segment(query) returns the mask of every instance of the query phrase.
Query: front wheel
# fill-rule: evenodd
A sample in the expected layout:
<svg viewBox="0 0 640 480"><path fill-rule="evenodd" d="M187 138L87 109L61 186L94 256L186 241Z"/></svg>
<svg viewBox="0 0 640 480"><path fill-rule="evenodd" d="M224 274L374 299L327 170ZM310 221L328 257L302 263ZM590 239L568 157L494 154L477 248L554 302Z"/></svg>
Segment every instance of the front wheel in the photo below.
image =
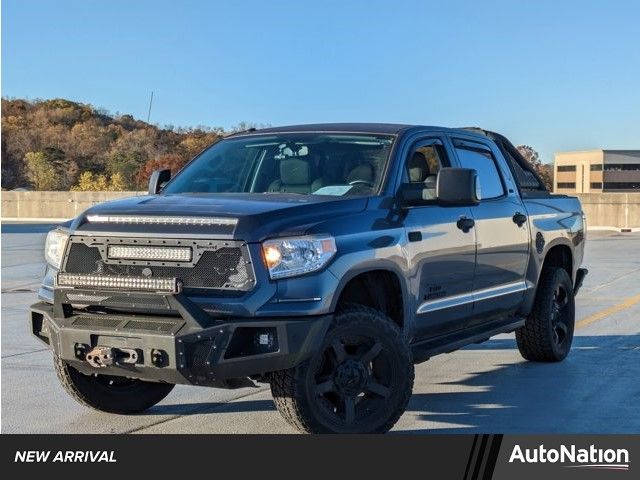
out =
<svg viewBox="0 0 640 480"><path fill-rule="evenodd" d="M57 375L63 387L71 397L83 405L105 412L123 414L131 414L140 413L155 405L167 396L173 388L173 384L156 383L122 377L98 374L90 375L84 375L58 357L54 355L54 364Z"/></svg>
<svg viewBox="0 0 640 480"><path fill-rule="evenodd" d="M376 310L363 306L351 305L348 309L337 314L319 352L309 360L294 368L273 373L271 377L271 389L276 407L287 421L298 430L308 433L384 433L392 427L404 412L412 391L414 376L414 369L409 347L400 330L391 320Z"/></svg>
<svg viewBox="0 0 640 480"><path fill-rule="evenodd" d="M572 282L568 274L564 269L547 267L543 271L540 278L534 306L524 326L516 330L516 338L519 351L525 359L533 361L550 362L562 361L569 353L573 338L575 322L575 308Z"/></svg>

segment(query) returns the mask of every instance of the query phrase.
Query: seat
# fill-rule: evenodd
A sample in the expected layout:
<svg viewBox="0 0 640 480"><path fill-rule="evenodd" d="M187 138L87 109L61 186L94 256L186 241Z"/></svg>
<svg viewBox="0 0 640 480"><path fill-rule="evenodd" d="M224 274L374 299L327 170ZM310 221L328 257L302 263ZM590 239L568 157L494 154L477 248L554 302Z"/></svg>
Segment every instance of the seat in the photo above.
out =
<svg viewBox="0 0 640 480"><path fill-rule="evenodd" d="M350 183L355 182L366 182L371 184L374 183L375 177L374 169L372 165L368 163L363 163L351 169L346 176L346 182L350 184Z"/></svg>
<svg viewBox="0 0 640 480"><path fill-rule="evenodd" d="M431 174L428 162L424 154L419 151L413 152L413 154L408 163L408 169L409 181L412 183L424 183L427 189L435 189L437 177L435 174Z"/></svg>
<svg viewBox="0 0 640 480"><path fill-rule="evenodd" d="M310 159L298 157L299 158L289 158L281 160L279 167L280 178L272 182L268 188L268 192L297 193L312 193L323 186L323 180L315 177L315 166Z"/></svg>

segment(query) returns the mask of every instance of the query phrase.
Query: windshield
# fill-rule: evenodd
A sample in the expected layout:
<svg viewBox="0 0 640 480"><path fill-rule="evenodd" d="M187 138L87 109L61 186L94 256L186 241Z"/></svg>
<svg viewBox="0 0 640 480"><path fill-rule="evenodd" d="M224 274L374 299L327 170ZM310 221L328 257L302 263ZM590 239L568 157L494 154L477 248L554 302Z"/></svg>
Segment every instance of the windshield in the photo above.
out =
<svg viewBox="0 0 640 480"><path fill-rule="evenodd" d="M369 195L376 192L379 188L394 138L388 135L308 133L258 135L225 139L209 148L183 169L164 189L162 193L287 193L342 196L351 195Z"/></svg>

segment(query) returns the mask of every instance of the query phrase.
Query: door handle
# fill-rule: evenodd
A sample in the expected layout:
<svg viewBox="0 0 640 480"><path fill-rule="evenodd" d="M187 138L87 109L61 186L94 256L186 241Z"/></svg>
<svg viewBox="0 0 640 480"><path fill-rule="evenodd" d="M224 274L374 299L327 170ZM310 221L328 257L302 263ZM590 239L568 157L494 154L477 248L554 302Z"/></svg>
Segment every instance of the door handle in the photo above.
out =
<svg viewBox="0 0 640 480"><path fill-rule="evenodd" d="M474 227L475 223L473 219L466 217L461 217L457 222L456 226L464 232L464 233L468 233L470 229Z"/></svg>
<svg viewBox="0 0 640 480"><path fill-rule="evenodd" d="M526 222L527 218L527 216L519 212L516 212L513 216L512 218L514 223L515 223L520 227Z"/></svg>
<svg viewBox="0 0 640 480"><path fill-rule="evenodd" d="M408 238L410 242L417 242L422 240L422 233L419 231L412 231L408 233Z"/></svg>

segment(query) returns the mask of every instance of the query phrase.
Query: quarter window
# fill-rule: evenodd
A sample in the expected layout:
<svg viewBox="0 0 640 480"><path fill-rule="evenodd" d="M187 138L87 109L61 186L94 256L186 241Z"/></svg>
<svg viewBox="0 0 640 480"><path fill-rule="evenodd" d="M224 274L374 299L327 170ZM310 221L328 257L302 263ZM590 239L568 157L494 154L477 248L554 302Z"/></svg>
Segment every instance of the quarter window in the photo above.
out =
<svg viewBox="0 0 640 480"><path fill-rule="evenodd" d="M501 177L492 154L487 150L473 149L461 147L456 147L457 156L463 168L475 169L477 172L480 186L479 199L491 199L500 197L504 195L504 187L501 181Z"/></svg>

